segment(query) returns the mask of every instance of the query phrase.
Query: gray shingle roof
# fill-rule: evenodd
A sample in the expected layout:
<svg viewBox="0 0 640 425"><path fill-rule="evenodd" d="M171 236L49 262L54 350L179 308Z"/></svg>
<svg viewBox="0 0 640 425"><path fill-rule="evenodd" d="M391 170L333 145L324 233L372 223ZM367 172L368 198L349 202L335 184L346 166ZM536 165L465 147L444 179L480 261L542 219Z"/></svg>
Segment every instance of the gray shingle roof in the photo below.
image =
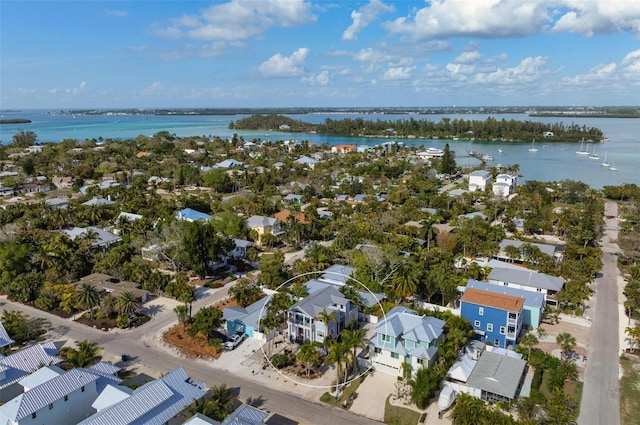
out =
<svg viewBox="0 0 640 425"><path fill-rule="evenodd" d="M333 286L329 286L329 287L313 293L309 295L292 306L290 310L298 309L302 311L312 318L317 317L320 312L326 310L327 307L337 304L345 305L349 302L339 290Z"/></svg>
<svg viewBox="0 0 640 425"><path fill-rule="evenodd" d="M511 399L516 397L520 381L526 366L526 361L486 351L482 354L467 381L468 386L479 389Z"/></svg>
<svg viewBox="0 0 640 425"><path fill-rule="evenodd" d="M505 282L525 286L555 291L559 291L564 286L564 279L552 276L532 270L526 269L493 268L488 277L488 281L494 281Z"/></svg>
<svg viewBox="0 0 640 425"><path fill-rule="evenodd" d="M270 226L274 226L278 220L274 218L270 217L254 215L245 221L245 225L250 228Z"/></svg>
<svg viewBox="0 0 640 425"><path fill-rule="evenodd" d="M535 247L539 248L541 252L548 255L553 257L557 248L553 245L522 241L505 239L501 241L499 247L500 251L504 251L507 246L513 246L517 248L525 244L528 244Z"/></svg>

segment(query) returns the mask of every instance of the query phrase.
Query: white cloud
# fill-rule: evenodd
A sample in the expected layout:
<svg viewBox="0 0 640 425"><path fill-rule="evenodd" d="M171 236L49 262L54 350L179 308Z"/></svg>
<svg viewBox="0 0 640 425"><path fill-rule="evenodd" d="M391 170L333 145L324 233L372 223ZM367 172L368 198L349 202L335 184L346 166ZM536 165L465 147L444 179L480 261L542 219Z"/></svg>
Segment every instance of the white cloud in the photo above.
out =
<svg viewBox="0 0 640 425"><path fill-rule="evenodd" d="M559 12L560 16L552 28L555 31L563 31L579 33L591 36L598 33L608 33L622 31L628 31L640 35L640 2L632 0L611 0L605 1L583 0L560 0L560 6L564 8Z"/></svg>
<svg viewBox="0 0 640 425"><path fill-rule="evenodd" d="M597 88L619 88L628 87L629 84L636 86L640 83L640 49L628 53L622 58L619 63L604 63L596 65L583 74L579 74L571 77L563 78L562 83L566 85L592 89Z"/></svg>
<svg viewBox="0 0 640 425"><path fill-rule="evenodd" d="M326 86L330 83L330 75L328 70L324 70L318 74L311 74L310 76L304 77L301 80L303 83L311 85Z"/></svg>
<svg viewBox="0 0 640 425"><path fill-rule="evenodd" d="M274 55L258 67L263 76L276 78L279 77L293 77L302 75L304 71L303 66L309 51L307 48L300 48L290 56L286 57L279 53Z"/></svg>
<svg viewBox="0 0 640 425"><path fill-rule="evenodd" d="M505 85L511 85L531 83L538 80L543 74L548 72L545 68L548 59L544 57L539 56L535 57L528 57L524 59L515 67L499 68L492 72L475 74L474 81L478 83Z"/></svg>
<svg viewBox="0 0 640 425"><path fill-rule="evenodd" d="M383 80L389 81L402 80L407 80L411 78L412 74L415 69L415 66L390 66L386 71L383 76Z"/></svg>
<svg viewBox="0 0 640 425"><path fill-rule="evenodd" d="M391 56L385 53L378 51L373 50L371 47L367 49L363 49L354 55L354 59L357 61L362 62L376 63L377 62L385 62L390 60Z"/></svg>
<svg viewBox="0 0 640 425"><path fill-rule="evenodd" d="M119 17L126 17L128 16L128 12L124 10L118 10L106 9L105 12L108 16Z"/></svg>
<svg viewBox="0 0 640 425"><path fill-rule="evenodd" d="M451 74L463 76L472 74L476 71L476 67L474 65L454 63L451 63L446 65L445 69L451 73Z"/></svg>
<svg viewBox="0 0 640 425"><path fill-rule="evenodd" d="M199 16L186 15L173 19L170 26L163 27L156 23L153 27L156 34L167 37L176 38L187 38L212 41L242 40L252 38L258 38L267 30L272 27L285 27L299 25L313 22L318 18L310 12L311 6L302 0L266 0L254 1L232 0L225 3L214 5L202 11Z"/></svg>
<svg viewBox="0 0 640 425"><path fill-rule="evenodd" d="M463 64L467 64L475 62L481 57L481 54L477 51L466 51L468 52L464 52L453 61L454 63Z"/></svg>
<svg viewBox="0 0 640 425"><path fill-rule="evenodd" d="M393 33L404 33L412 35L417 38L456 36L476 36L490 38L508 36L521 36L536 32L541 23L549 19L546 7L548 1L496 0L433 0L429 5L418 10L413 17L403 17L383 25Z"/></svg>
<svg viewBox="0 0 640 425"><path fill-rule="evenodd" d="M163 86L160 82L155 81L141 91L141 94L145 96L150 96L159 94Z"/></svg>
<svg viewBox="0 0 640 425"><path fill-rule="evenodd" d="M85 88L87 83L85 82L87 81L82 81L78 87L66 89L65 92L68 94L76 95L82 92Z"/></svg>
<svg viewBox="0 0 640 425"><path fill-rule="evenodd" d="M342 36L342 40L354 40L357 38L357 34L377 19L380 14L394 11L394 7L391 5L387 5L379 0L370 0L369 3L361 7L359 11L352 11L351 16L353 22L344 32Z"/></svg>

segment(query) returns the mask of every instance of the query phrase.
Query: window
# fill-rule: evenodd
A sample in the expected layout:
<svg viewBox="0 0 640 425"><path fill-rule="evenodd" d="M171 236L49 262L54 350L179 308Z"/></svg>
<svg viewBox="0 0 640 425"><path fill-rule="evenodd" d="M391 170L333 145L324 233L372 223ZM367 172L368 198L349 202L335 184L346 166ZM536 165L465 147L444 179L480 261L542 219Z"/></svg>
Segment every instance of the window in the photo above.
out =
<svg viewBox="0 0 640 425"><path fill-rule="evenodd" d="M324 332L320 331L317 331L317 337L320 338L324 338Z"/></svg>
<svg viewBox="0 0 640 425"><path fill-rule="evenodd" d="M64 399L65 402L68 401L68 395L66 395L65 394Z"/></svg>
<svg viewBox="0 0 640 425"><path fill-rule="evenodd" d="M515 320L517 317L517 313L514 313L510 312L509 315L509 319L511 319Z"/></svg>
<svg viewBox="0 0 640 425"><path fill-rule="evenodd" d="M499 339L495 339L494 342L494 346L500 346L500 342Z"/></svg>
<svg viewBox="0 0 640 425"><path fill-rule="evenodd" d="M493 324L489 323L487 325L487 330L488 332L492 332L493 330Z"/></svg>
<svg viewBox="0 0 640 425"><path fill-rule="evenodd" d="M484 310L484 308L483 307L479 307L479 315L482 316L483 316Z"/></svg>
<svg viewBox="0 0 640 425"><path fill-rule="evenodd" d="M422 358L417 358L417 363L421 365L425 364L424 363L424 359Z"/></svg>
<svg viewBox="0 0 640 425"><path fill-rule="evenodd" d="M48 404L49 410L53 409L53 403L51 403L49 405Z"/></svg>
<svg viewBox="0 0 640 425"><path fill-rule="evenodd" d="M382 350L380 348L376 347L375 346L374 351L376 354L380 354Z"/></svg>
<svg viewBox="0 0 640 425"><path fill-rule="evenodd" d="M392 358L397 359L399 358L399 354L397 353L392 352L391 355Z"/></svg>
<svg viewBox="0 0 640 425"><path fill-rule="evenodd" d="M33 412L31 416L33 418L31 419L35 419L37 415L36 412Z"/></svg>
<svg viewBox="0 0 640 425"><path fill-rule="evenodd" d="M477 320L475 321L474 322L474 327L480 328L479 327L481 326L481 322Z"/></svg>
<svg viewBox="0 0 640 425"><path fill-rule="evenodd" d="M500 326L500 334L505 335L506 333L506 328L504 326Z"/></svg>
<svg viewBox="0 0 640 425"><path fill-rule="evenodd" d="M82 386L81 388L81 392L84 392L85 390L85 386Z"/></svg>
<svg viewBox="0 0 640 425"><path fill-rule="evenodd" d="M384 342L391 342L391 337L390 335L386 335L382 334L381 336L381 340Z"/></svg>

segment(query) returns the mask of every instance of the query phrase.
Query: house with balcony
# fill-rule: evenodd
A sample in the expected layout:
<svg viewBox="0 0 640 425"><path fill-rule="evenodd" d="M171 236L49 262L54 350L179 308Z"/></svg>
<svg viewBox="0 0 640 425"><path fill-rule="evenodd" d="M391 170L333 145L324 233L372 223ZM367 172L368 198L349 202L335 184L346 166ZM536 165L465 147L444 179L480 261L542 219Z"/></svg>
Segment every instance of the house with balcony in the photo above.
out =
<svg viewBox="0 0 640 425"><path fill-rule="evenodd" d="M539 327L543 317L545 305L545 298L543 294L536 292L523 290L513 287L497 285L470 279L467 283L466 287L462 287L462 292L472 288L499 294L504 294L524 298L522 324L524 329L535 329Z"/></svg>
<svg viewBox="0 0 640 425"><path fill-rule="evenodd" d="M524 298L471 288L466 290L460 299L460 315L470 321L474 330L481 340L497 347L512 348L516 345L522 326Z"/></svg>
<svg viewBox="0 0 640 425"><path fill-rule="evenodd" d="M316 342L322 343L325 337L330 336L335 339L346 326L358 319L358 308L353 304L334 286L328 286L323 289L312 293L289 308L287 315L287 321L288 333L290 340L300 343L310 340ZM329 321L326 326L320 317L322 312L329 314L334 313L335 318Z"/></svg>
<svg viewBox="0 0 640 425"><path fill-rule="evenodd" d="M400 306L396 306L388 312L384 318L376 326L376 332L369 342L369 351L372 367L376 370L394 376L403 377L403 363L408 364L412 372L417 371L420 367L431 367L437 358L438 346L438 341L443 338L444 321L431 316L418 315L414 310Z"/></svg>

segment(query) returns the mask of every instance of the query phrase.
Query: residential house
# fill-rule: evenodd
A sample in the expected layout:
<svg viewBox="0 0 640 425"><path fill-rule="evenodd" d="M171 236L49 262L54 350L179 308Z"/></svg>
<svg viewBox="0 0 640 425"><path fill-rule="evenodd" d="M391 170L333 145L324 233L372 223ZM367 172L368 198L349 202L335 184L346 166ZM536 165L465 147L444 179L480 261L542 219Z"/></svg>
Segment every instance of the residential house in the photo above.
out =
<svg viewBox="0 0 640 425"><path fill-rule="evenodd" d="M50 342L30 346L0 359L0 402L5 402L15 397L23 392L23 387L19 385L19 381L37 370L43 365L55 365L61 363L62 359L56 357L58 351L55 345ZM4 342L8 341L5 338Z"/></svg>
<svg viewBox="0 0 640 425"><path fill-rule="evenodd" d="M192 402L201 398L206 394L204 383L199 383L191 380L186 374L182 368L177 368L160 378L149 382L133 390L126 387L110 385L104 389L91 406L97 412L77 424L80 425L146 424L165 424L182 423L183 419L178 423L173 420Z"/></svg>
<svg viewBox="0 0 640 425"><path fill-rule="evenodd" d="M513 268L493 268L487 278L489 283L496 285L515 288L527 291L531 291L542 294L547 304L558 305L554 298L555 294L563 288L565 281L563 278L549 275L533 270L522 268L517 269Z"/></svg>
<svg viewBox="0 0 640 425"><path fill-rule="evenodd" d="M228 257L236 259L243 259L246 257L248 249L255 244L251 241L241 239L233 238L230 240L233 242L234 246L233 250L226 254Z"/></svg>
<svg viewBox="0 0 640 425"><path fill-rule="evenodd" d="M233 159L227 159L214 165L213 168L221 168L225 169L232 168L243 168L244 166L245 165L241 162Z"/></svg>
<svg viewBox="0 0 640 425"><path fill-rule="evenodd" d="M40 382L36 379L27 380L27 385L24 392L0 406L0 422L9 425L44 424L42 423L61 424L78 423L94 413L95 409L91 406L106 385L117 385L122 381L114 375L106 374L91 368L73 369L65 372L58 368L52 368L44 373L39 373Z"/></svg>
<svg viewBox="0 0 640 425"><path fill-rule="evenodd" d="M277 219L280 223L284 223L289 224L294 223L309 224L309 221L304 213L300 212L293 211L288 209L284 209L273 215L275 219Z"/></svg>
<svg viewBox="0 0 640 425"><path fill-rule="evenodd" d="M354 152L357 150L356 145L346 144L342 144L344 145L337 145L332 147L331 150L332 153L339 153L344 154L350 152Z"/></svg>
<svg viewBox="0 0 640 425"><path fill-rule="evenodd" d="M542 253L548 255L558 261L562 260L562 255L557 246L549 244L545 244L526 241L503 239L499 245L499 252L493 257L502 261L509 261L522 263L526 257L527 253L526 252L528 246L535 247ZM520 251L520 255L516 257L512 257L507 249L510 246L516 248Z"/></svg>
<svg viewBox="0 0 640 425"><path fill-rule="evenodd" d="M52 181L53 185L58 189L69 189L73 186L74 178L70 176L53 176Z"/></svg>
<svg viewBox="0 0 640 425"><path fill-rule="evenodd" d="M249 337L255 338L263 342L265 335L264 336L265 329L260 325L260 321L266 316L266 305L270 298L265 296L256 302L244 308L238 306L228 307L223 310L223 317L226 322L227 332L231 334L242 332Z"/></svg>
<svg viewBox="0 0 640 425"><path fill-rule="evenodd" d="M10 345L14 343L15 341L11 339L6 330L1 322L0 323L0 348L2 348Z"/></svg>
<svg viewBox="0 0 640 425"><path fill-rule="evenodd" d="M302 165L312 169L319 163L319 161L312 158L306 156L302 156L294 161L294 163Z"/></svg>
<svg viewBox="0 0 640 425"><path fill-rule="evenodd" d="M466 290L460 299L460 315L470 321L477 335L484 341L498 347L515 347L522 325L524 298L470 288Z"/></svg>
<svg viewBox="0 0 640 425"><path fill-rule="evenodd" d="M193 209L189 208L184 209L176 212L175 214L178 219L190 222L202 221L204 222L208 221L212 218L209 214L203 213Z"/></svg>
<svg viewBox="0 0 640 425"><path fill-rule="evenodd" d="M471 395L489 402L496 402L500 401L508 403L517 398L521 392L526 374L527 362L521 358L521 355L512 351L486 350L481 354L466 383L466 392Z"/></svg>
<svg viewBox="0 0 640 425"><path fill-rule="evenodd" d="M80 288L83 284L88 283L94 285L99 292L104 294L109 293L115 298L116 298L125 292L130 292L139 299L143 303L147 302L151 297L151 294L147 291L139 288L139 285L133 282L127 281L121 281L109 275L101 273L92 273L92 274L85 276L72 285L76 288Z"/></svg>
<svg viewBox="0 0 640 425"><path fill-rule="evenodd" d="M263 216L254 215L245 221L244 225L251 230L256 232L258 236L258 240L263 234L271 234L277 236L283 233L279 219Z"/></svg>
<svg viewBox="0 0 640 425"><path fill-rule="evenodd" d="M493 194L496 196L505 197L515 192L516 184L516 177L505 173L496 175L496 180L493 186Z"/></svg>
<svg viewBox="0 0 640 425"><path fill-rule="evenodd" d="M109 199L105 199L104 197L100 196L94 196L89 200L83 203L82 204L82 205L87 206L108 206L113 205L116 203L115 202Z"/></svg>
<svg viewBox="0 0 640 425"><path fill-rule="evenodd" d="M476 170L469 174L469 180L468 187L470 192L479 191L485 191L488 185L491 180L491 175L488 171L484 170Z"/></svg>
<svg viewBox="0 0 640 425"><path fill-rule="evenodd" d="M292 203L297 204L302 204L303 202L303 196L298 194L287 194L283 199L283 201Z"/></svg>
<svg viewBox="0 0 640 425"><path fill-rule="evenodd" d="M94 240L91 244L91 246L96 248L107 249L115 243L119 242L123 239L98 227L89 226L84 228L74 227L71 229L64 229L63 232L65 233L73 240L79 237L89 237Z"/></svg>
<svg viewBox="0 0 640 425"><path fill-rule="evenodd" d="M45 200L45 204L53 209L66 209L68 206L69 202L67 199L59 198L50 198Z"/></svg>
<svg viewBox="0 0 640 425"><path fill-rule="evenodd" d="M545 298L543 294L536 292L524 290L513 287L497 285L473 280L469 280L464 290L472 288L499 294L504 294L524 298L522 324L524 329L535 329L539 327L543 317L545 305Z"/></svg>
<svg viewBox="0 0 640 425"><path fill-rule="evenodd" d="M14 196L15 192L15 191L12 187L0 186L0 196L4 197L9 196Z"/></svg>
<svg viewBox="0 0 640 425"><path fill-rule="evenodd" d="M288 333L290 340L302 343L309 340L322 343L327 334L336 339L341 331L350 323L357 320L358 310L334 285L326 288L311 294L290 307L287 313ZM334 313L336 318L328 322L326 328L324 322L318 318L323 311L329 314Z"/></svg>
<svg viewBox="0 0 640 425"><path fill-rule="evenodd" d="M200 414L196 414L187 420L183 425L256 425L268 423L268 419L271 415L269 411L261 410L246 404L242 404L225 418L222 422L220 422Z"/></svg>
<svg viewBox="0 0 640 425"><path fill-rule="evenodd" d="M414 310L400 306L396 306L388 312L384 318L376 326L376 332L369 342L371 363L374 369L393 376L403 377L403 363L409 365L413 373L422 367L431 367L436 360L438 349L438 343L443 337L444 321L431 316L418 315Z"/></svg>

